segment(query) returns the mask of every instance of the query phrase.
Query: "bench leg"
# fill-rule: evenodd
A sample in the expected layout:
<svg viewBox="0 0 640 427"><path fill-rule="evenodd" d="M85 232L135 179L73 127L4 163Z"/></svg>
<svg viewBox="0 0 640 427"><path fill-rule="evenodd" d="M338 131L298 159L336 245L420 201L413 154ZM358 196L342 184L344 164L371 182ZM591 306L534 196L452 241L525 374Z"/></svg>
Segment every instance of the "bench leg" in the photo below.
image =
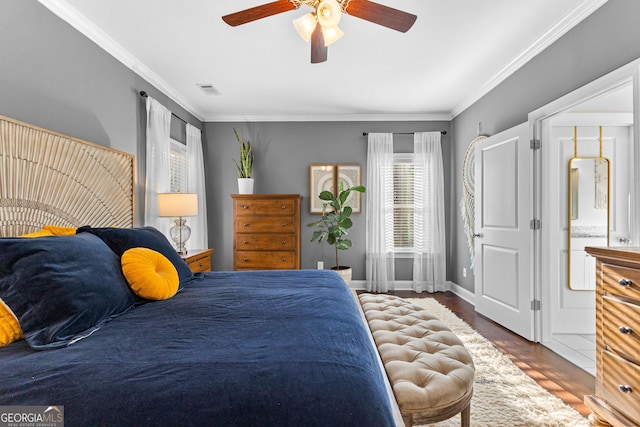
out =
<svg viewBox="0 0 640 427"><path fill-rule="evenodd" d="M470 427L470 412L471 406L470 404L464 409L463 409L461 413L460 412L461 418L461 427Z"/></svg>

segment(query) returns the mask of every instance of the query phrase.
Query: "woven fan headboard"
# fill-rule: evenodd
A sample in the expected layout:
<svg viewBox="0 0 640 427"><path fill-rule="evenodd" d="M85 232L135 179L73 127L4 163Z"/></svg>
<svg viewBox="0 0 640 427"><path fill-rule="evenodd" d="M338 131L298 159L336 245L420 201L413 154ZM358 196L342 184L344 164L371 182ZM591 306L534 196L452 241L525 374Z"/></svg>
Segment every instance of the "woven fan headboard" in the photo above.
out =
<svg viewBox="0 0 640 427"><path fill-rule="evenodd" d="M78 227L83 225L129 227L133 226L134 162L133 155L117 151L8 118L0 115L0 237L15 236L38 230L45 224Z"/></svg>

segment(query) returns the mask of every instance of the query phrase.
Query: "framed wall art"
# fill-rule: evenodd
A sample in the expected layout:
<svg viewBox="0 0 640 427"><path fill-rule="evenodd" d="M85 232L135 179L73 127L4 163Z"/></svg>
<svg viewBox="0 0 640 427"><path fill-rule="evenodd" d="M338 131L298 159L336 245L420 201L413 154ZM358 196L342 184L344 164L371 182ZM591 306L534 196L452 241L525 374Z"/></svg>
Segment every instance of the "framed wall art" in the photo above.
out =
<svg viewBox="0 0 640 427"><path fill-rule="evenodd" d="M336 189L336 193L341 182L344 188L350 188L356 186L362 185L361 172L361 166L357 164L337 164L338 187ZM353 210L353 213L361 213L361 203L362 193L358 192L351 192L346 202L346 206L350 206Z"/></svg>
<svg viewBox="0 0 640 427"><path fill-rule="evenodd" d="M335 172L334 165L330 164L310 164L310 213L315 214L321 214L323 207L323 201L319 199L319 196L322 191L329 191L333 193L335 190Z"/></svg>

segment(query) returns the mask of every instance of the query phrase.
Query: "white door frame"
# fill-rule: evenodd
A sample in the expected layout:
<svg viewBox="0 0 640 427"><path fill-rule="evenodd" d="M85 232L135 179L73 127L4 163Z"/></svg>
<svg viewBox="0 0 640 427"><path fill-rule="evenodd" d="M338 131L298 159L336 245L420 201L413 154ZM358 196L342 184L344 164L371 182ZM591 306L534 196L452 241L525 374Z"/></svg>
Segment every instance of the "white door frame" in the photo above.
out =
<svg viewBox="0 0 640 427"><path fill-rule="evenodd" d="M599 96L632 82L634 97L633 128L634 139L632 148L635 165L640 165L640 146L638 142L640 138L640 58L570 93L532 112L528 116L531 140L543 140L543 121L569 109L585 101ZM535 233L533 239L534 260L532 268L534 283L534 297L540 300L542 305L549 305L551 297L542 285L542 277L544 277L542 257L544 249L543 233ZM542 172L541 157L538 152L534 155L533 170L533 207L535 218L542 218ZM632 181L631 196L631 204L634 212L640 212L640 185L634 185L640 181L640 167L635 167ZM541 310L537 310L534 317L536 336L536 341L542 341L545 330L549 332L550 326L545 324ZM630 233L633 245L640 245L640 226L632 222Z"/></svg>

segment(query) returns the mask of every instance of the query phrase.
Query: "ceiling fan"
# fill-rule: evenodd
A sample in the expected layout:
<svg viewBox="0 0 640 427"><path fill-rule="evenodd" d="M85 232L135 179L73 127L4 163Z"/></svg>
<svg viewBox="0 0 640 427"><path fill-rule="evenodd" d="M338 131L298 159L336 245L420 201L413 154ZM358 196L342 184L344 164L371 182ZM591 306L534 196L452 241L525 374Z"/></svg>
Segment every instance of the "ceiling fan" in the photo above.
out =
<svg viewBox="0 0 640 427"><path fill-rule="evenodd" d="M327 47L344 35L337 25L343 13L402 32L407 32L413 25L417 18L415 15L367 0L278 0L221 17L226 23L234 27L240 25L278 14L297 9L304 5L311 7L313 11L293 21L294 26L302 38L306 41L311 40L311 63L320 63L327 60Z"/></svg>

